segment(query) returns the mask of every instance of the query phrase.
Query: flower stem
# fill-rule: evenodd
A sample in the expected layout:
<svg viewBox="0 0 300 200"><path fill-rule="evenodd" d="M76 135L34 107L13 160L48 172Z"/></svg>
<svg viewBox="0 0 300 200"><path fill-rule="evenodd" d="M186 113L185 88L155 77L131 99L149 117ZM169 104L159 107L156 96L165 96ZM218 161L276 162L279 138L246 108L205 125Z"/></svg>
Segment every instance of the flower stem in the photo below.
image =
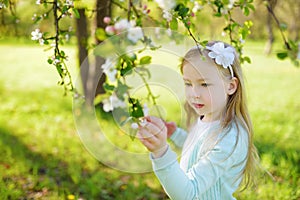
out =
<svg viewBox="0 0 300 200"><path fill-rule="evenodd" d="M148 97L149 95L153 103L154 106L155 104L155 108L160 118L162 118L162 115L158 108L155 96L154 95L152 92L150 87L148 83L147 82L146 78L140 73L136 70L134 71L140 76L142 80L145 85L148 92Z"/></svg>

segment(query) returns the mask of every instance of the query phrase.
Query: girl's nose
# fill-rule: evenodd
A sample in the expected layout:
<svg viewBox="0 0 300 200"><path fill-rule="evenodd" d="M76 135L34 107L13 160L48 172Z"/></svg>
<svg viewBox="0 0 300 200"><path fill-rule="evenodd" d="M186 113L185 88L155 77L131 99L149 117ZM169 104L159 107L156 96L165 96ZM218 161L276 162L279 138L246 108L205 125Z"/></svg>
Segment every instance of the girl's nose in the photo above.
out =
<svg viewBox="0 0 300 200"><path fill-rule="evenodd" d="M200 98L201 96L201 90L200 92L199 88L193 87L192 90L192 94L194 98Z"/></svg>

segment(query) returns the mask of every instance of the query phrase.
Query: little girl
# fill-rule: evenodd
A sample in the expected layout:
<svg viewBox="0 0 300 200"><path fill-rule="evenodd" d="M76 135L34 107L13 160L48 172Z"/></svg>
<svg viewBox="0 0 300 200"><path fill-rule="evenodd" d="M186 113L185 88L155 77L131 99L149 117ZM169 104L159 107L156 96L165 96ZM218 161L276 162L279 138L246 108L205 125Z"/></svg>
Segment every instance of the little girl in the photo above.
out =
<svg viewBox="0 0 300 200"><path fill-rule="evenodd" d="M182 200L186 199L189 200L197 199L206 200L225 200L234 199L233 194L238 188L243 179L247 187L249 182L256 156L256 150L253 144L253 130L245 99L245 89L242 72L237 55L233 47L223 42L209 42L205 48L195 47L189 50L184 57L181 64L181 70L185 85L186 99L187 123L189 130L189 134L179 128L173 123L165 123L161 119L154 117L146 117L147 121L146 125L139 128L138 136L142 143L151 153L151 158L154 171L165 191L171 199ZM179 164L177 161L177 156L167 143L168 136L177 146L182 147L182 155Z"/></svg>

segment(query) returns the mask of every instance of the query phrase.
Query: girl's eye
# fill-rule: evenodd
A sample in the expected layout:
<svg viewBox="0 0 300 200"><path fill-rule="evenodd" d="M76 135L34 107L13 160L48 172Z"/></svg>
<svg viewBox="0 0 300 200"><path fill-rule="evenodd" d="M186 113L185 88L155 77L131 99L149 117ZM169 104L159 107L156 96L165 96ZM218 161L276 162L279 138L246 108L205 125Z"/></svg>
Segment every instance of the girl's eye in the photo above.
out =
<svg viewBox="0 0 300 200"><path fill-rule="evenodd" d="M183 83L186 85L184 86L190 86L188 87L192 86L192 84L188 82Z"/></svg>
<svg viewBox="0 0 300 200"><path fill-rule="evenodd" d="M201 86L204 87L208 87L210 85L206 83L202 83Z"/></svg>

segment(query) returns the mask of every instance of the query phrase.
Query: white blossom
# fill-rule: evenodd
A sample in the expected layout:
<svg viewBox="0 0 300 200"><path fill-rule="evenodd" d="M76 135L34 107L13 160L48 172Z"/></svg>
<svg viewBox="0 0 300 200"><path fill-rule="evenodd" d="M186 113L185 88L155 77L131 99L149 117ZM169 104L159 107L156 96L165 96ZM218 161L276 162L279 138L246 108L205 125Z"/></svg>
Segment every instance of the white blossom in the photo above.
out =
<svg viewBox="0 0 300 200"><path fill-rule="evenodd" d="M121 20L115 23L114 27L117 32L120 32L126 30L135 26L135 22L133 21L129 21L126 19L121 19Z"/></svg>
<svg viewBox="0 0 300 200"><path fill-rule="evenodd" d="M42 0L36 0L36 4L39 5L42 3Z"/></svg>
<svg viewBox="0 0 300 200"><path fill-rule="evenodd" d="M149 109L147 105L148 104L144 104L143 106L143 110L144 116L148 116L149 114Z"/></svg>
<svg viewBox="0 0 300 200"><path fill-rule="evenodd" d="M160 8L162 8L164 10L169 10L173 9L176 5L176 1L174 0L155 0L158 4Z"/></svg>
<svg viewBox="0 0 300 200"><path fill-rule="evenodd" d="M169 27L166 31L167 35L171 37L172 35L172 31Z"/></svg>
<svg viewBox="0 0 300 200"><path fill-rule="evenodd" d="M236 0L230 0L229 4L227 5L228 9L232 9L234 5L235 1Z"/></svg>
<svg viewBox="0 0 300 200"><path fill-rule="evenodd" d="M224 43L220 42L216 43L212 46L208 46L205 48L211 51L208 54L209 57L213 59L215 59L215 61L218 65L222 65L225 68L229 67L233 64L234 60L234 49L231 47L224 47Z"/></svg>
<svg viewBox="0 0 300 200"><path fill-rule="evenodd" d="M115 108L121 107L122 108L126 107L126 103L122 101L114 94L112 95L107 99L105 99L102 101L103 105L103 110L106 112L112 111Z"/></svg>
<svg viewBox="0 0 300 200"><path fill-rule="evenodd" d="M196 0L194 3L194 7L192 8L192 12L195 13L199 10L203 8Z"/></svg>
<svg viewBox="0 0 300 200"><path fill-rule="evenodd" d="M100 67L102 68L104 73L106 74L108 78L111 82L115 82L116 81L116 77L117 71L114 67L114 65L111 60L112 59L107 58L105 61L105 63Z"/></svg>
<svg viewBox="0 0 300 200"><path fill-rule="evenodd" d="M111 103L110 99L106 99L102 101L103 105L103 110L106 112L112 111L113 109L113 107Z"/></svg>
<svg viewBox="0 0 300 200"><path fill-rule="evenodd" d="M69 41L70 40L70 36L71 35L67 34L65 36L66 41Z"/></svg>
<svg viewBox="0 0 300 200"><path fill-rule="evenodd" d="M5 8L6 8L5 4L0 2L0 9Z"/></svg>
<svg viewBox="0 0 300 200"><path fill-rule="evenodd" d="M58 59L54 59L53 62L54 65L56 65L60 63L60 60Z"/></svg>
<svg viewBox="0 0 300 200"><path fill-rule="evenodd" d="M169 23L172 19L172 14L167 10L163 10L163 18L166 19Z"/></svg>
<svg viewBox="0 0 300 200"><path fill-rule="evenodd" d="M221 7L220 12L225 15L228 14L228 9L226 8L222 8Z"/></svg>
<svg viewBox="0 0 300 200"><path fill-rule="evenodd" d="M245 40L241 38L239 40L241 44L244 44L245 42Z"/></svg>
<svg viewBox="0 0 300 200"><path fill-rule="evenodd" d="M31 39L34 40L38 40L42 39L43 34L41 33L39 29L37 29L31 33L31 37L32 35Z"/></svg>
<svg viewBox="0 0 300 200"><path fill-rule="evenodd" d="M65 5L68 6L73 7L74 6L74 2L71 0L66 0Z"/></svg>
<svg viewBox="0 0 300 200"><path fill-rule="evenodd" d="M139 125L138 124L134 122L134 123L131 124L131 128L134 129L138 129Z"/></svg>
<svg viewBox="0 0 300 200"><path fill-rule="evenodd" d="M34 14L32 18L33 21L36 20L37 16L37 14Z"/></svg>
<svg viewBox="0 0 300 200"><path fill-rule="evenodd" d="M141 27L133 27L135 28L130 28L128 31L127 38L134 43L136 43L136 42L144 37L143 31L142 31Z"/></svg>
<svg viewBox="0 0 300 200"><path fill-rule="evenodd" d="M44 39L40 38L42 39L39 39L39 41L40 45L44 45L44 41L45 43Z"/></svg>

